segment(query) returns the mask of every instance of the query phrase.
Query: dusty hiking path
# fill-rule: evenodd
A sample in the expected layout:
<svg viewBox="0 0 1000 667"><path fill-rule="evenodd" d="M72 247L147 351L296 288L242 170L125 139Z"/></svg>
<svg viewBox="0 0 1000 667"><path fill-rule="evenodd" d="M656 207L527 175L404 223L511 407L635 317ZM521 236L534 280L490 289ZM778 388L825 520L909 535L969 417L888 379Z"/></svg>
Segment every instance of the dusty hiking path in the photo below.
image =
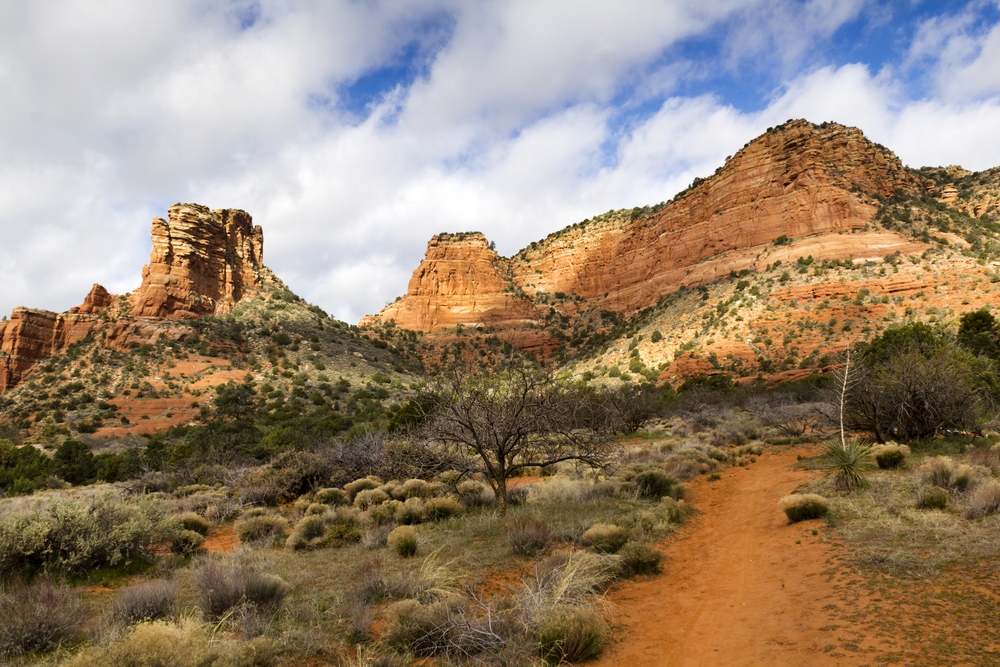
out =
<svg viewBox="0 0 1000 667"><path fill-rule="evenodd" d="M752 464L723 471L721 480L710 483L704 475L692 484L692 504L700 511L664 546L664 574L651 580L627 583L609 596L618 608L618 622L624 625L621 642L609 648L597 665L631 665L635 667L678 667L748 665L825 667L871 664L875 648L862 637L863 628L844 620L844 614L857 613L868 601L863 590L840 568L831 567L837 552L811 533L823 521L813 521L790 525L776 503L817 473L794 468L798 455L816 455L818 448L770 448Z"/></svg>

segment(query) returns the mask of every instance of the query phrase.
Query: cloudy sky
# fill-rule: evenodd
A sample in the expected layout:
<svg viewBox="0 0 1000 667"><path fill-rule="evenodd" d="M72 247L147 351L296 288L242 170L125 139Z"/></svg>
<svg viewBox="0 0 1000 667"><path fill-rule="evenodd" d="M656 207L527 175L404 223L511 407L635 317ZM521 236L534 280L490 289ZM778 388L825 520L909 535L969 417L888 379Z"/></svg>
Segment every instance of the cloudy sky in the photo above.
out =
<svg viewBox="0 0 1000 667"><path fill-rule="evenodd" d="M657 203L713 170L746 142L791 117L858 126L912 166L960 164L974 171L1000 165L1000 2L807 0L173 0L164 3L124 0L0 0L0 315L20 305L61 311L79 303L95 281L117 294L137 288L150 248L149 221L178 201L245 209L265 228L264 261L297 293L352 324L403 293L432 233L480 229L508 256L552 231L610 209Z"/></svg>

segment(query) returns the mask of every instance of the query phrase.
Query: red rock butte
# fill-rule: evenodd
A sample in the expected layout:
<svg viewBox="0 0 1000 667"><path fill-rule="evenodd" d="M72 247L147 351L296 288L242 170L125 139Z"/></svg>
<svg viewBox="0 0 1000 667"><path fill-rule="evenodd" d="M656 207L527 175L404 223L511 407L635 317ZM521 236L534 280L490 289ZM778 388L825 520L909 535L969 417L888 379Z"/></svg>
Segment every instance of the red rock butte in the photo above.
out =
<svg viewBox="0 0 1000 667"><path fill-rule="evenodd" d="M0 392L17 385L40 360L73 344L100 330L105 331L104 346L124 351L161 339L180 340L192 334L191 328L183 325L183 321L208 314L227 314L242 299L278 281L263 264L263 234L260 226L253 226L251 215L239 209L210 210L197 204L178 204L170 207L168 219L156 218L152 221L152 250L149 264L143 268L141 285L128 297L117 297L96 283L80 305L63 314L21 307L14 309L9 321L0 322Z"/></svg>
<svg viewBox="0 0 1000 667"><path fill-rule="evenodd" d="M628 315L656 303L660 297L681 287L708 283L736 271L755 268L759 254L743 252L728 257L731 251L768 245L781 236L802 237L862 229L871 222L882 198L916 192L921 186L891 151L866 139L861 130L830 123L817 126L801 119L776 127L746 145L711 176L696 183L653 214L644 216L606 215L574 225L526 248L510 259L497 256L481 233L437 235L430 241L425 258L411 277L406 294L376 315L362 318L361 326L394 320L397 326L429 333L459 325L474 327L490 326L516 333L513 337L523 349L545 346L531 325L543 317L530 298L539 292L574 294L578 305L592 305Z"/></svg>

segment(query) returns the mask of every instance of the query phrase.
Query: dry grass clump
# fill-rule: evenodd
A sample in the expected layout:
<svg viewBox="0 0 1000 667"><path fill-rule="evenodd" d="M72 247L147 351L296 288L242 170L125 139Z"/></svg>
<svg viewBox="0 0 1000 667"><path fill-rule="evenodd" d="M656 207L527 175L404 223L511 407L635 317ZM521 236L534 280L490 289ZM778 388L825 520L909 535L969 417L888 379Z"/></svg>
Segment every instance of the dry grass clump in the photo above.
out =
<svg viewBox="0 0 1000 667"><path fill-rule="evenodd" d="M821 518L827 515L829 508L829 501L825 498L816 494L794 494L782 498L779 502L779 506L785 513L790 523Z"/></svg>
<svg viewBox="0 0 1000 667"><path fill-rule="evenodd" d="M296 550L313 549L325 547L336 547L348 543L360 541L364 535L362 516L356 509L339 507L333 511L322 515L306 515L300 520L286 540L286 548Z"/></svg>
<svg viewBox="0 0 1000 667"><path fill-rule="evenodd" d="M506 536L508 544L515 555L525 557L531 557L546 552L553 540L552 530L543 520L535 516L527 515L520 515L508 520L506 528Z"/></svg>
<svg viewBox="0 0 1000 667"><path fill-rule="evenodd" d="M629 542L619 552L621 559L619 567L623 577L653 574L659 571L663 555L659 550L649 544L637 542Z"/></svg>
<svg viewBox="0 0 1000 667"><path fill-rule="evenodd" d="M204 535L192 530L180 530L173 535L171 539L171 552L185 555L194 553L201 549L206 539Z"/></svg>
<svg viewBox="0 0 1000 667"><path fill-rule="evenodd" d="M459 483L456 488L460 501L467 507L479 507L492 505L495 501L495 497L492 491L483 483L475 480L466 480Z"/></svg>
<svg viewBox="0 0 1000 667"><path fill-rule="evenodd" d="M993 479L979 485L967 494L963 515L968 519L977 519L997 513L1000 509L1000 482Z"/></svg>
<svg viewBox="0 0 1000 667"><path fill-rule="evenodd" d="M397 500L404 501L413 498L428 498L432 497L441 485L433 485L421 479L410 479L393 489L392 494L393 498Z"/></svg>
<svg viewBox="0 0 1000 667"><path fill-rule="evenodd" d="M412 526L404 525L396 528L390 532L387 538L387 545L400 556L405 558L414 556L417 552L417 535L416 531Z"/></svg>
<svg viewBox="0 0 1000 667"><path fill-rule="evenodd" d="M596 523L585 532L581 538L581 544L592 549L596 552L603 553L617 553L629 539L628 531L624 528L612 524Z"/></svg>
<svg viewBox="0 0 1000 667"><path fill-rule="evenodd" d="M592 485L582 480L576 480L563 477L552 477L541 483L534 484L529 487L529 503L561 503L565 504L582 502L588 498Z"/></svg>
<svg viewBox="0 0 1000 667"><path fill-rule="evenodd" d="M325 513L328 508L326 504L320 503L315 502L308 505L305 509L305 515L320 515Z"/></svg>
<svg viewBox="0 0 1000 667"><path fill-rule="evenodd" d="M210 528L210 523L203 517L193 512L186 512L172 518L177 522L186 530L193 531L203 536L207 536Z"/></svg>
<svg viewBox="0 0 1000 667"><path fill-rule="evenodd" d="M391 523L396 520L396 516L403 503L397 500L390 500L369 509L368 514L371 520L377 525L383 525Z"/></svg>
<svg viewBox="0 0 1000 667"><path fill-rule="evenodd" d="M347 505L351 503L351 498L349 493L341 489L335 488L323 488L314 493L314 501L328 505Z"/></svg>
<svg viewBox="0 0 1000 667"><path fill-rule="evenodd" d="M407 500L399 506L396 511L395 518L396 522L403 525L418 524L424 520L424 502L421 498L415 497Z"/></svg>
<svg viewBox="0 0 1000 667"><path fill-rule="evenodd" d="M162 580L134 584L120 590L116 595L111 607L110 615L114 621L127 625L132 625L139 622L156 620L170 616L174 610L177 588L177 582Z"/></svg>
<svg viewBox="0 0 1000 667"><path fill-rule="evenodd" d="M377 489L367 489L359 491L355 494L353 503L355 507L363 511L375 506L383 503L389 500L390 496L382 490Z"/></svg>
<svg viewBox="0 0 1000 667"><path fill-rule="evenodd" d="M285 535L288 525L287 519L276 515L262 512L246 515L234 524L234 532L240 540L245 543L276 539Z"/></svg>
<svg viewBox="0 0 1000 667"><path fill-rule="evenodd" d="M939 456L925 460L920 469L921 480L924 484L964 492L977 483L979 478L989 476L987 471L965 464L961 464L946 456Z"/></svg>
<svg viewBox="0 0 1000 667"><path fill-rule="evenodd" d="M381 485L380 481L369 477L365 477L354 481L344 485L344 490L349 496L352 502L360 491L377 489Z"/></svg>
<svg viewBox="0 0 1000 667"><path fill-rule="evenodd" d="M877 444L872 446L871 453L879 468L884 469L894 469L898 467L910 456L911 452L909 446L891 442L879 445Z"/></svg>
<svg viewBox="0 0 1000 667"><path fill-rule="evenodd" d="M673 489L677 483L676 479L659 468L653 467L649 467L639 470L628 470L620 476L624 483L623 488L634 493L638 498L655 499L670 496Z"/></svg>
<svg viewBox="0 0 1000 667"><path fill-rule="evenodd" d="M917 507L924 509L932 509L943 510L948 506L949 500L949 495L948 490L939 486L931 485L922 487L918 496Z"/></svg>
<svg viewBox="0 0 1000 667"><path fill-rule="evenodd" d="M434 521L459 515L463 512L465 508L459 500L453 496L443 496L427 500L424 505L424 519L430 521Z"/></svg>
<svg viewBox="0 0 1000 667"><path fill-rule="evenodd" d="M64 663L64 667L268 667L272 664L275 651L269 639L259 638L248 642L228 640L224 641L212 639L205 628L191 619L183 619L175 623L160 621L140 624L124 639L104 647L93 647L85 650Z"/></svg>
<svg viewBox="0 0 1000 667"><path fill-rule="evenodd" d="M607 624L597 611L589 607L561 605L549 610L538 622L537 634L538 652L543 661L550 665L572 664L598 657L606 644L609 631Z"/></svg>
<svg viewBox="0 0 1000 667"><path fill-rule="evenodd" d="M279 608L290 591L289 585L279 577L257 571L253 566L235 561L225 562L212 562L204 564L193 572L192 580L200 596L201 605L204 612L209 618L219 618L235 607L242 605L252 607L260 616L272 616Z"/></svg>
<svg viewBox="0 0 1000 667"><path fill-rule="evenodd" d="M62 643L75 639L83 628L85 616L81 608L79 598L64 586L56 586L46 581L31 586L20 585L9 588L0 595L0 656L10 656L52 649Z"/></svg>

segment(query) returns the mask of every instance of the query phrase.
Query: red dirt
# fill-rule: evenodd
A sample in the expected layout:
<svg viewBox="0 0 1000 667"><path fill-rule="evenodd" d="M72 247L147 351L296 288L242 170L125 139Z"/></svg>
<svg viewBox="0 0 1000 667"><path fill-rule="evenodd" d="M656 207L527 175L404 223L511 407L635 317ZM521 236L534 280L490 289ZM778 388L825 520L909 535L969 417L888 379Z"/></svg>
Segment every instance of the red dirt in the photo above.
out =
<svg viewBox="0 0 1000 667"><path fill-rule="evenodd" d="M213 527L209 532L203 545L203 548L210 553L225 554L232 552L237 544L239 544L239 540L235 534L233 524L220 527Z"/></svg>
<svg viewBox="0 0 1000 667"><path fill-rule="evenodd" d="M816 473L793 468L797 454L812 450L796 449L768 451L746 468L733 468L722 473L722 479L711 483L703 476L692 483L692 504L701 511L660 549L665 551L664 575L626 584L611 593L610 598L618 607L623 640L604 654L597 666L630 665L652 666L763 665L778 667L808 665L814 667L858 665L871 662L873 647L861 637L861 628L845 621L842 614L864 608L868 600L852 580L838 581L828 568L835 550L810 533L821 521L789 524L776 503Z"/></svg>

